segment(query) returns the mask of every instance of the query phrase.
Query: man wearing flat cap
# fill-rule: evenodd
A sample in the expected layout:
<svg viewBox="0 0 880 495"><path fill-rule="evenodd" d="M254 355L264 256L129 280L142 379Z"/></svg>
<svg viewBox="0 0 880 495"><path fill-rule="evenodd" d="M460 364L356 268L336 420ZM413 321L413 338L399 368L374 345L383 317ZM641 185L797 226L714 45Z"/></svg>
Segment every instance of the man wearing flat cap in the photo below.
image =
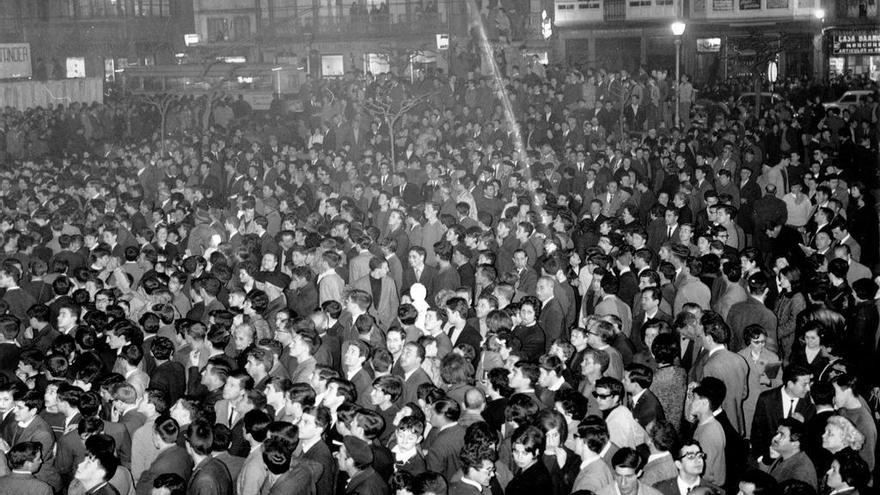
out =
<svg viewBox="0 0 880 495"><path fill-rule="evenodd" d="M345 495L389 495L390 489L386 483L371 466L373 459L373 453L368 443L353 436L346 436L343 440L343 444L335 455L340 469L348 475L348 479L345 489Z"/></svg>

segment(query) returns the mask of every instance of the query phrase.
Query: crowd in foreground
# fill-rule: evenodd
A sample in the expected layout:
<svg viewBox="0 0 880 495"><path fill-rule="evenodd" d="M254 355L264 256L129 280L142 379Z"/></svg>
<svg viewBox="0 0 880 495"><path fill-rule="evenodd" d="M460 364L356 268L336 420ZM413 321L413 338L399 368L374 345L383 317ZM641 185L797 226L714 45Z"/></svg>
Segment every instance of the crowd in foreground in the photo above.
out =
<svg viewBox="0 0 880 495"><path fill-rule="evenodd" d="M865 494L875 485L880 376L878 372L880 227L873 197L878 177L878 106L876 94L850 109L825 111L818 98L761 110L722 104L701 115L686 75L677 85L661 70L634 75L531 65L505 74L506 113L495 81L483 78L417 80L357 78L313 89L307 118L293 124L254 116L243 102L218 103L209 117L198 114L199 101L182 99L169 112L169 136L158 139L155 115L142 103L4 112L5 162L0 172L2 252L0 267L0 401L0 494L534 495ZM370 102L402 106L416 94L426 101L403 117L392 143L382 122L369 114Z"/></svg>

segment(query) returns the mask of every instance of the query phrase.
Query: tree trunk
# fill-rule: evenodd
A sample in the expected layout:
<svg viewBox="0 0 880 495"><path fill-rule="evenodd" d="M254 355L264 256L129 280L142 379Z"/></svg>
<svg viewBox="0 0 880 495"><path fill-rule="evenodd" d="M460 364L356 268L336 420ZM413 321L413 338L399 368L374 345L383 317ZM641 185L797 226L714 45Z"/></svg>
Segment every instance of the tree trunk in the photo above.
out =
<svg viewBox="0 0 880 495"><path fill-rule="evenodd" d="M385 119L389 126L390 146L391 167L392 173L396 173L396 155L394 141L395 137L394 128L394 124L397 119Z"/></svg>

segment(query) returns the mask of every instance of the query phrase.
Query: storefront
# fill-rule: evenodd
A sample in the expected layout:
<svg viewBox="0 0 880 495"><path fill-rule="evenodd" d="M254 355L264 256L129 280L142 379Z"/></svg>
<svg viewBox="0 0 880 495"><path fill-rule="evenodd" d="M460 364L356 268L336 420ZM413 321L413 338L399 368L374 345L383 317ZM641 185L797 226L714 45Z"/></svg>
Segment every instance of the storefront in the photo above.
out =
<svg viewBox="0 0 880 495"><path fill-rule="evenodd" d="M826 32L825 39L828 56L828 72L830 76L849 73L856 75L868 74L870 78L875 81L880 80L880 29L830 29Z"/></svg>

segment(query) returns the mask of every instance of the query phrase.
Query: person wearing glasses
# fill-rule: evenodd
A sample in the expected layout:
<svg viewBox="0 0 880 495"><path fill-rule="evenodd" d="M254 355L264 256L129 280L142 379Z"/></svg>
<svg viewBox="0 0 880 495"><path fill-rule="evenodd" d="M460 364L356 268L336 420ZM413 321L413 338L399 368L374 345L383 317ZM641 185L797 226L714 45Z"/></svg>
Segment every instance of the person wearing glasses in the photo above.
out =
<svg viewBox="0 0 880 495"><path fill-rule="evenodd" d="M635 419L631 411L623 405L624 393L624 386L619 380L609 377L603 377L596 381L595 388L592 395L596 400L608 426L611 441L617 446L634 448L645 442L647 435L644 429Z"/></svg>
<svg viewBox="0 0 880 495"><path fill-rule="evenodd" d="M460 479L451 483L448 491L449 495L481 495L483 490L489 487L495 474L495 462L497 458L497 452L493 445L489 445L481 442L471 442L464 447L459 456L461 465L462 475Z"/></svg>
<svg viewBox="0 0 880 495"><path fill-rule="evenodd" d="M698 487L706 487L714 489L719 488L703 479L702 474L705 467L706 455L697 441L691 440L684 442L677 452L675 458L675 463L678 473L676 477L655 483L654 487L664 495L689 495Z"/></svg>
<svg viewBox="0 0 880 495"><path fill-rule="evenodd" d="M743 337L745 347L737 353L744 358L749 365L748 382L748 395L743 402L743 412L746 430L744 438L750 438L756 405L760 394L782 384L780 369L781 362L777 354L767 348L767 334L765 329L759 325L752 324L744 328Z"/></svg>

